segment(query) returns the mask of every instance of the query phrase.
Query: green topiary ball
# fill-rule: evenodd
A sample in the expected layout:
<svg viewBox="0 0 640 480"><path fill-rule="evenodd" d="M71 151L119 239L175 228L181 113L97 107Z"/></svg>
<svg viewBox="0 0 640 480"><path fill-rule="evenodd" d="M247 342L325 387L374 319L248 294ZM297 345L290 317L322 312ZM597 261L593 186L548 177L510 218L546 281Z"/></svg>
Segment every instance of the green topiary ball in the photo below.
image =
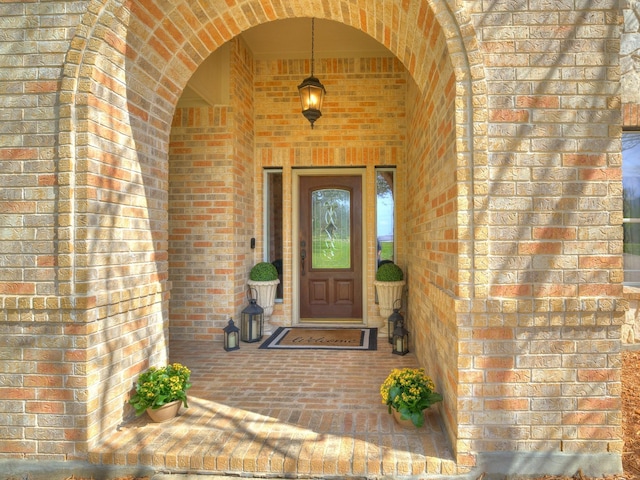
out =
<svg viewBox="0 0 640 480"><path fill-rule="evenodd" d="M272 281L278 279L278 274L277 270L273 264L266 262L260 262L253 267L250 272L250 280L257 281Z"/></svg>
<svg viewBox="0 0 640 480"><path fill-rule="evenodd" d="M385 263L380 265L376 273L376 280L379 281L385 282L402 281L404 277L402 271L400 267L394 263Z"/></svg>

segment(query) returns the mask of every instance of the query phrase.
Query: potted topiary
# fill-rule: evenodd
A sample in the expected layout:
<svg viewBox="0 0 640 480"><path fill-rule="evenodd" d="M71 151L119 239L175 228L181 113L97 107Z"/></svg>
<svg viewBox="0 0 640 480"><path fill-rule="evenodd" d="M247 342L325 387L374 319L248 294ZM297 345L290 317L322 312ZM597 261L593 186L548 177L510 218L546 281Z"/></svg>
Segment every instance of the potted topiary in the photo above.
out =
<svg viewBox="0 0 640 480"><path fill-rule="evenodd" d="M394 304L402 298L403 289L405 284L403 272L401 268L396 264L392 262L388 262L380 265L377 270L374 285L376 289L380 314L385 319L389 317L393 312Z"/></svg>
<svg viewBox="0 0 640 480"><path fill-rule="evenodd" d="M277 286L280 283L276 267L272 263L266 262L259 262L252 268L250 272L248 284L251 289L255 290L256 296L256 303L262 307L264 311L264 319L266 320L272 315L274 306Z"/></svg>

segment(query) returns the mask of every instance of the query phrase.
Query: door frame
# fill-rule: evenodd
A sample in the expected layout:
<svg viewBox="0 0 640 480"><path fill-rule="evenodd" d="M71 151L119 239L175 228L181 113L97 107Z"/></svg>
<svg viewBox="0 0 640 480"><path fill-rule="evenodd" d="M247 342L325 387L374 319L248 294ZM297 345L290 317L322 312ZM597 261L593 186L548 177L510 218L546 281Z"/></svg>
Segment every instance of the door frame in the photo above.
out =
<svg viewBox="0 0 640 480"><path fill-rule="evenodd" d="M366 179L367 167L359 168L308 168L292 169L292 197L291 201L292 209L292 235L291 239L292 249L292 325L300 325L300 284L301 278L299 265L300 251L299 239L300 187L300 176L338 176L345 175L361 177L362 232L361 238L362 264L362 323L354 322L354 325L368 325L367 310L367 304L368 252L366 248L367 242L367 190ZM304 326L311 326L314 324L305 321ZM323 325L327 326L326 322L319 321ZM341 323L340 327L349 325Z"/></svg>

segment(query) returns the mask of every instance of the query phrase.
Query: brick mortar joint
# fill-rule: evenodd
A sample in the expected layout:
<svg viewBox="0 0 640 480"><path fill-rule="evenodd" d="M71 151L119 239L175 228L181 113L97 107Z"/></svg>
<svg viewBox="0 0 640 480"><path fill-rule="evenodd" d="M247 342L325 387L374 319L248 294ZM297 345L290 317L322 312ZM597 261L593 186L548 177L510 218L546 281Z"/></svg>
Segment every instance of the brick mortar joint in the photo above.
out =
<svg viewBox="0 0 640 480"><path fill-rule="evenodd" d="M573 297L546 297L538 298L534 297L510 298L490 296L482 298L478 297L466 298L458 296L432 283L429 283L429 293L436 296L436 300L452 302L456 313L460 314L475 313L496 313L530 315L537 315L547 313L557 313L561 312L585 314L601 313L617 313L627 311L629 307L628 299L640 299L640 288L625 287L623 298L611 297L581 297L577 299ZM545 303L545 308L541 308L540 302Z"/></svg>
<svg viewBox="0 0 640 480"><path fill-rule="evenodd" d="M117 298L119 294L126 291L124 290L107 294L92 295L71 297L67 296L0 296L0 308L9 313L33 311L44 312L48 311L55 312L64 311L68 312L77 311L88 311L97 308L107 307L129 303L144 298L153 298L168 292L168 288L144 286L126 290L127 296ZM97 297L106 301L100 303L96 302Z"/></svg>
<svg viewBox="0 0 640 480"><path fill-rule="evenodd" d="M628 310L628 298L640 298L640 289L637 289L636 297L628 296L626 290L623 298L579 297L578 299L570 297L546 297L538 298L534 297L520 298L506 298L492 297L466 299L455 297L456 312L461 314L476 313L535 315L564 312L581 314L606 313L619 313Z"/></svg>

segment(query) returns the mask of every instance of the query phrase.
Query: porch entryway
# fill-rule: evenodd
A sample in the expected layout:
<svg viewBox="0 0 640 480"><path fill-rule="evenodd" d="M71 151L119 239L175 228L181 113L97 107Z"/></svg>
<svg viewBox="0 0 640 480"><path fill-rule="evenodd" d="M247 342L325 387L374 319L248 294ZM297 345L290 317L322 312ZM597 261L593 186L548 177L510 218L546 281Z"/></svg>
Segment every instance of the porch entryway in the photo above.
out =
<svg viewBox="0 0 640 480"><path fill-rule="evenodd" d="M293 352L278 350L258 350L260 343L242 344L240 350L225 353L220 343L181 341L171 343L171 361L186 364L192 371L192 387L189 391L189 408L181 410L179 417L165 424L150 423L146 415L126 422L88 455L93 463L128 465L150 465L162 471L270 475L285 475L290 478L316 476L364 477L386 475L396 478L427 473L452 475L458 473L451 450L440 426L440 414L432 407L424 428L417 430L406 430L396 426L380 399L379 387L392 368L417 367L414 355L394 356L388 343L379 343L377 351L345 351L305 350Z"/></svg>

